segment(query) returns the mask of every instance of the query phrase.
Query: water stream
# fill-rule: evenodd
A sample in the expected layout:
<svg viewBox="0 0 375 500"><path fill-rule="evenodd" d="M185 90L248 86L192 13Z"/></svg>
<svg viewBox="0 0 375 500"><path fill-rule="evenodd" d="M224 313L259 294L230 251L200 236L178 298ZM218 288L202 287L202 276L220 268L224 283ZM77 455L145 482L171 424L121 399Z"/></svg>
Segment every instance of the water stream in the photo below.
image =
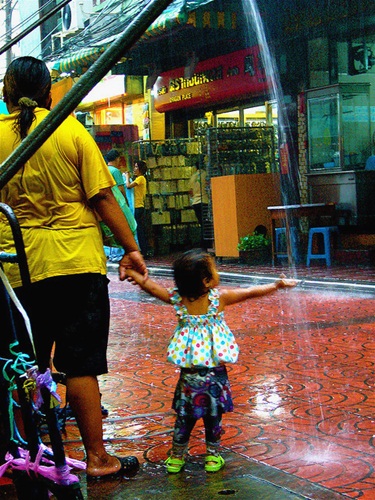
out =
<svg viewBox="0 0 375 500"><path fill-rule="evenodd" d="M279 152L284 151L283 161L281 185L282 189L282 204L287 205L299 202L298 187L296 184L296 180L298 173L296 169L297 163L295 156L295 147L292 136L290 122L287 112L287 104L283 94L278 71L275 61L275 57L271 52L270 46L267 40L265 28L260 14L258 6L255 0L242 0L243 9L249 31L254 33L259 46L266 79L269 86L269 91L270 101L275 103L277 108L278 122L278 142Z"/></svg>
<svg viewBox="0 0 375 500"><path fill-rule="evenodd" d="M324 412L326 407L320 402L319 387L315 382L321 378L317 368L322 365L318 353L322 352L315 349L314 342L316 332L309 330L308 315L304 298L300 293L296 294L290 293L290 300L288 310L292 317L279 323L279 336L285 354L291 357L291 373L287 376L279 372L275 365L274 378L269 380L265 377L264 384L256 386L258 391L253 400L255 416L259 410L267 422L267 414L285 414L286 421L290 418L288 407L294 398L301 398L301 411L300 420L306 428L313 430L317 419L323 422L325 418ZM243 8L249 30L254 32L259 46L266 79L269 84L269 91L270 99L277 105L279 150L289 146L287 158L288 165L282 169L281 181L282 199L282 204L286 205L299 202L298 189L293 182L293 169L297 169L297 163L293 156L293 140L286 105L274 56L271 52L270 46L267 40L265 28L257 4L255 0L242 0ZM296 437L294 452L292 440L287 443L291 447L290 454L299 460L316 463L317 459L317 452L315 448L311 449L307 441L304 446ZM298 436L299 428L298 418L291 423L295 436ZM295 326L295 342L290 345L290 333L293 322ZM279 314L284 315L283 301L275 297L275 302L279 302L280 307ZM275 355L272 345L269 351L264 353L265 358ZM297 270L295 266L289 270L297 278ZM289 378L295 369L296 380ZM324 297L320 305L324 310ZM318 327L318 338L322 334ZM290 226L297 223L290 221ZM271 367L266 367L266 373Z"/></svg>

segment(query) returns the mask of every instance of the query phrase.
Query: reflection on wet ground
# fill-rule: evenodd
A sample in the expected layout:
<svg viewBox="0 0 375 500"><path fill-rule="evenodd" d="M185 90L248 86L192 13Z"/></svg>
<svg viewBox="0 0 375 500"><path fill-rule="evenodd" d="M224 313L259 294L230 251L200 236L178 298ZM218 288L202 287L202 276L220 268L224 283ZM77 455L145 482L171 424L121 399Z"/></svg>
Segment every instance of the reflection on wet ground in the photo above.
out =
<svg viewBox="0 0 375 500"><path fill-rule="evenodd" d="M238 363L228 368L236 409L223 418L225 433L222 440L222 452L227 466L217 474L208 475L203 469L204 447L204 431L200 423L193 432L189 452L190 456L185 471L176 476L169 476L162 465L170 447L174 418L171 402L178 373L175 367L166 361L166 345L175 325L174 308L149 297L128 283L120 283L115 272L109 272L112 313L109 353L110 373L100 379L102 402L110 414L103 420L108 450L117 454L136 454L142 465L139 475L129 480L103 481L87 485L83 473L81 486L85 498L138 499L209 499L225 497L247 499L277 499L310 498L321 500L343 497L375 499L375 463L374 436L375 425L374 316L375 294L337 293L330 287L307 290L302 287L251 300L226 309L226 319L235 334L241 350ZM83 459L83 452L75 421L67 422L64 436L66 451L71 457ZM156 278L167 287L172 284L168 276Z"/></svg>

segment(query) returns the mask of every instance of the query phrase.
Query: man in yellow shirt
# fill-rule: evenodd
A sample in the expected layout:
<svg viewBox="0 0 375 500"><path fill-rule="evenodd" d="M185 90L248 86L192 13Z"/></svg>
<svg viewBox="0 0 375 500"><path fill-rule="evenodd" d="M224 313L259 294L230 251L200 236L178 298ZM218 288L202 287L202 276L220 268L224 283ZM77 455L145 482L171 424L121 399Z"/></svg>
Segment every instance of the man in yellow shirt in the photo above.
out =
<svg viewBox="0 0 375 500"><path fill-rule="evenodd" d="M4 263L4 270L30 319L39 370L43 372L49 367L52 349L55 344L54 364L58 370L66 374L67 398L76 417L86 452L88 477L99 477L134 472L139 466L136 457L118 457L108 454L104 447L100 395L97 376L108 372L106 352L108 341L110 315L106 261L97 214L109 226L117 240L124 248L125 254L119 264L120 281L126 279L126 267L135 267L147 278L147 269L128 224L111 190L115 182L93 138L74 117L69 116L10 180L0 192L0 200L12 208L21 228L31 279L31 286L23 286L16 263ZM0 115L0 162L4 161L20 143L48 115L51 103L51 79L46 63L32 57L20 57L11 63L5 75L3 94L10 115ZM0 241L2 252L15 253L12 232L4 216L0 218ZM15 309L14 314L17 335L21 350L34 357L21 315Z"/></svg>

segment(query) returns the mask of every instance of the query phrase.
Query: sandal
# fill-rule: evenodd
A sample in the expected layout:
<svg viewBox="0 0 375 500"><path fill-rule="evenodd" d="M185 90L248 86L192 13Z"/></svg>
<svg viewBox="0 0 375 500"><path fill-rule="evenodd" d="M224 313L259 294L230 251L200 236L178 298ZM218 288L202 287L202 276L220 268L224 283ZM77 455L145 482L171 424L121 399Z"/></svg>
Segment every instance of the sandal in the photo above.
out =
<svg viewBox="0 0 375 500"><path fill-rule="evenodd" d="M213 455L209 455L205 457L205 468L206 472L216 472L223 468L225 464L225 460L219 455L215 456Z"/></svg>
<svg viewBox="0 0 375 500"><path fill-rule="evenodd" d="M136 475L140 468L139 461L135 456L119 457L115 457L120 461L121 467L116 472L99 476L95 476L87 475L87 480L96 480L111 479L125 477L130 478Z"/></svg>
<svg viewBox="0 0 375 500"><path fill-rule="evenodd" d="M183 468L185 464L185 460L183 458L181 459L173 457L168 457L165 463L167 470L168 473L179 473Z"/></svg>

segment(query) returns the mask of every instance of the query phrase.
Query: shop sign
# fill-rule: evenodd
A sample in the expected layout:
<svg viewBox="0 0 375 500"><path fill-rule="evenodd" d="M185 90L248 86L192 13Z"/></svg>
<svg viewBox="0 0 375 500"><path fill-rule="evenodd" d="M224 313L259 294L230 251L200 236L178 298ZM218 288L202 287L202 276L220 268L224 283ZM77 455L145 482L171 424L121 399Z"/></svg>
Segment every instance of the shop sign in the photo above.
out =
<svg viewBox="0 0 375 500"><path fill-rule="evenodd" d="M204 61L198 63L191 78L184 77L185 68L178 68L161 74L154 85L155 105L156 111L163 112L189 107L202 107L216 103L232 100L246 95L251 96L264 94L269 88L261 58L259 45L239 51Z"/></svg>

